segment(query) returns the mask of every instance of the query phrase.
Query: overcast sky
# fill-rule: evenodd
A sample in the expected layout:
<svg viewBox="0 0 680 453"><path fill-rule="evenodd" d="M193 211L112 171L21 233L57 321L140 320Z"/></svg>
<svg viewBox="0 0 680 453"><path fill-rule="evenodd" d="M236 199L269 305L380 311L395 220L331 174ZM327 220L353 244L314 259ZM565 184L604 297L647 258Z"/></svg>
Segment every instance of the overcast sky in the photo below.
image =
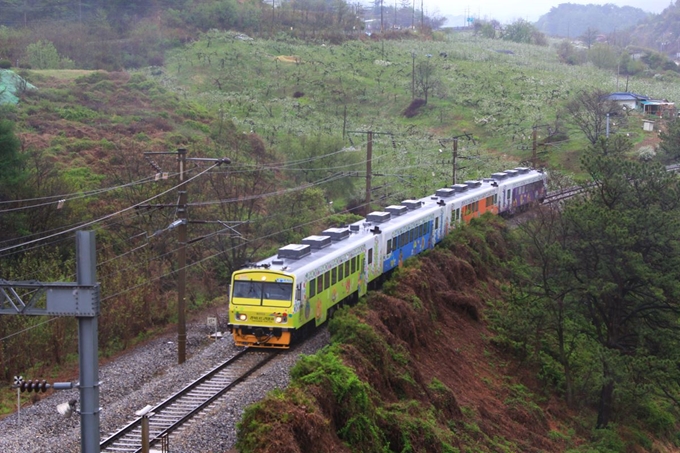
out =
<svg viewBox="0 0 680 453"><path fill-rule="evenodd" d="M619 6L629 6L636 7L651 13L659 13L671 4L671 0L608 0L603 1L595 0L591 1L573 0L475 0L471 1L447 0L422 0L425 13L430 14L438 10L442 16L467 16L480 17L484 19L496 19L504 23L508 23L520 18L534 22L542 15L548 13L552 7L556 7L561 3L584 4L605 4L610 3ZM447 23L448 26L459 26L464 24ZM418 9L421 0L416 0ZM384 0L388 2L392 0Z"/></svg>

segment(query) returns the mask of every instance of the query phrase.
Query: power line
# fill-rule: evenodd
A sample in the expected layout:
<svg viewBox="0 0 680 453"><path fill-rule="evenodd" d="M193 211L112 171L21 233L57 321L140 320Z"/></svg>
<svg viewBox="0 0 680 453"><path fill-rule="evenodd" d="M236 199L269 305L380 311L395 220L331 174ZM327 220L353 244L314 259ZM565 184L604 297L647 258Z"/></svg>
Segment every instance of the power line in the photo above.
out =
<svg viewBox="0 0 680 453"><path fill-rule="evenodd" d="M299 224L290 227L283 230L279 230L251 240L247 240L246 242L216 253L187 265L186 268L189 268L215 258L225 253L253 242L262 240L305 226L317 223L327 219L333 215L345 213L349 213L349 210L345 210L331 214ZM119 296L133 290L155 282L170 276L174 272L170 272L156 277L153 279L133 286L114 294L102 298L102 302ZM394 194L395 195L407 193L405 191L401 191ZM365 204L357 205L358 208L365 207Z"/></svg>
<svg viewBox="0 0 680 453"><path fill-rule="evenodd" d="M0 213L10 212L46 206L53 204L55 199L58 202L63 200L65 202L93 196L124 188L151 182L155 182L155 180L150 178L144 178L144 179L122 185L112 187L93 190L89 192L82 192L65 195L56 195L37 198L2 201L0 201L0 205L23 203L37 201L42 201L51 200L44 203L16 208L12 208L0 210Z"/></svg>
<svg viewBox="0 0 680 453"><path fill-rule="evenodd" d="M110 214L98 219L86 222L74 228L70 228L59 233L55 233L55 234L16 245L0 249L0 253L22 247L63 234L75 231L78 229L92 225L114 217L118 215L136 208L137 207L168 193L180 186L178 185L139 203ZM186 183L200 176L220 164L215 164L202 172L186 181Z"/></svg>

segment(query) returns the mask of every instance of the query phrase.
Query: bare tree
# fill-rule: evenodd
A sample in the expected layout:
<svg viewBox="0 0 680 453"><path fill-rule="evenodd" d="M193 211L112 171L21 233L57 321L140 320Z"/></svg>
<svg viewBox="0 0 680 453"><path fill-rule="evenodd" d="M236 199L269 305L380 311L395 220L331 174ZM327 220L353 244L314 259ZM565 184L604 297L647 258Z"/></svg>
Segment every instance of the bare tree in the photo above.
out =
<svg viewBox="0 0 680 453"><path fill-rule="evenodd" d="M591 144L595 144L600 136L605 135L607 131L612 132L616 122L619 124L626 118L622 115L622 108L615 102L608 99L609 93L600 89L596 89L591 91L583 90L579 92L571 101L566 104L565 109L566 117L584 133ZM615 122L613 117L617 117Z"/></svg>
<svg viewBox="0 0 680 453"><path fill-rule="evenodd" d="M590 27L588 27L580 37L589 49L590 49L592 45L596 42L599 32L596 28Z"/></svg>

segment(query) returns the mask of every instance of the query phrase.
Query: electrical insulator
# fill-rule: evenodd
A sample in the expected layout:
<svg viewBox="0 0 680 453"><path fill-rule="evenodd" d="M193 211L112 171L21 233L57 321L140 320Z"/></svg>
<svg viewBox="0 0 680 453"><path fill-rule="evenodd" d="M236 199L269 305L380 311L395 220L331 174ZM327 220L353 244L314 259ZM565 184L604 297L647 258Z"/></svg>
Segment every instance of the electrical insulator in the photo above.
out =
<svg viewBox="0 0 680 453"><path fill-rule="evenodd" d="M37 393L40 391L40 381L37 380L33 382L32 387L33 391Z"/></svg>
<svg viewBox="0 0 680 453"><path fill-rule="evenodd" d="M43 381L40 381L36 390L36 392L45 392L51 387L49 383L45 380L41 380Z"/></svg>
<svg viewBox="0 0 680 453"><path fill-rule="evenodd" d="M26 391L31 392L32 390L32 380L27 380L29 381L24 381L20 384L20 388L21 392L25 392Z"/></svg>

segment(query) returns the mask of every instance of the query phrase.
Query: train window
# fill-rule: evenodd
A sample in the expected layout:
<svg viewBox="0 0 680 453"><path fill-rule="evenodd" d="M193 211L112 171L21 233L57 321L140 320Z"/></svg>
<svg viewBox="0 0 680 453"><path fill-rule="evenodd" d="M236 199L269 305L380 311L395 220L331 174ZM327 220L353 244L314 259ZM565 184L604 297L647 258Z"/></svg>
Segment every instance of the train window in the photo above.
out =
<svg viewBox="0 0 680 453"><path fill-rule="evenodd" d="M310 298L315 296L316 294L316 279L311 279L308 285L309 291L309 296Z"/></svg>
<svg viewBox="0 0 680 453"><path fill-rule="evenodd" d="M326 271L324 275L324 289L328 289L330 286L330 271Z"/></svg>
<svg viewBox="0 0 680 453"><path fill-rule="evenodd" d="M276 282L265 282L263 285L264 295L264 299L282 301L291 301L292 297L293 285L290 283Z"/></svg>
<svg viewBox="0 0 680 453"><path fill-rule="evenodd" d="M507 190L507 200L510 201L511 195L511 190Z"/></svg>
<svg viewBox="0 0 680 453"><path fill-rule="evenodd" d="M458 209L457 207L455 216L457 221L459 221L461 217L461 211L459 207Z"/></svg>
<svg viewBox="0 0 680 453"><path fill-rule="evenodd" d="M402 247L407 244L408 240L408 233L404 233L401 235L400 242L400 246Z"/></svg>
<svg viewBox="0 0 680 453"><path fill-rule="evenodd" d="M499 195L495 194L493 196L493 203L495 206L498 202L498 196Z"/></svg>
<svg viewBox="0 0 680 453"><path fill-rule="evenodd" d="M233 297L236 298L251 299L257 301L257 304L259 304L261 300L262 296L262 288L260 282L246 281L236 281L234 284L233 293Z"/></svg>
<svg viewBox="0 0 680 453"><path fill-rule="evenodd" d="M317 279L317 294L320 294L323 290L323 277L321 274Z"/></svg>
<svg viewBox="0 0 680 453"><path fill-rule="evenodd" d="M414 238L414 231L412 228L409 232L409 241L407 242L413 242Z"/></svg>
<svg viewBox="0 0 680 453"><path fill-rule="evenodd" d="M343 274L344 264L341 263L338 267L337 269L338 275L337 274L338 281L340 281L344 279Z"/></svg>
<svg viewBox="0 0 680 453"><path fill-rule="evenodd" d="M387 244L387 248L386 253L389 254L391 253L392 249L392 240L390 239L388 239Z"/></svg>
<svg viewBox="0 0 680 453"><path fill-rule="evenodd" d="M373 260L373 250L371 247L368 252L368 263L369 265L372 264Z"/></svg>
<svg viewBox="0 0 680 453"><path fill-rule="evenodd" d="M331 285L335 285L337 282L337 268L333 268L331 271Z"/></svg>
<svg viewBox="0 0 680 453"><path fill-rule="evenodd" d="M353 275L356 271L356 258L357 260L358 256L356 256L351 259L351 272Z"/></svg>
<svg viewBox="0 0 680 453"><path fill-rule="evenodd" d="M345 262L345 276L349 276L350 274L350 262L349 260Z"/></svg>
<svg viewBox="0 0 680 453"><path fill-rule="evenodd" d="M439 228L439 217L436 217L435 220L435 230L438 230Z"/></svg>

